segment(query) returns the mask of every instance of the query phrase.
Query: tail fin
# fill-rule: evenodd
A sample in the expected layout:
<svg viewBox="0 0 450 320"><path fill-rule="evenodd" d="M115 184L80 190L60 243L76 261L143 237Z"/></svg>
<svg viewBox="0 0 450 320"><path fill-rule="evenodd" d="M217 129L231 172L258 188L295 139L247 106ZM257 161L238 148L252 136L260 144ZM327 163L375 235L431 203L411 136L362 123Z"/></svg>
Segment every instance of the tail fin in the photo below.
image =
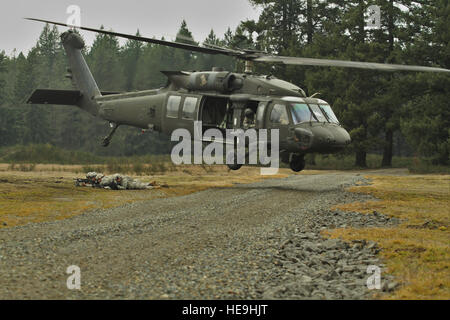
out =
<svg viewBox="0 0 450 320"><path fill-rule="evenodd" d="M62 43L67 55L71 71L74 78L73 79L81 94L81 97L77 104L80 108L96 116L98 113L99 107L94 98L102 95L93 76L81 52L85 45L83 39L77 34L70 30L61 35Z"/></svg>

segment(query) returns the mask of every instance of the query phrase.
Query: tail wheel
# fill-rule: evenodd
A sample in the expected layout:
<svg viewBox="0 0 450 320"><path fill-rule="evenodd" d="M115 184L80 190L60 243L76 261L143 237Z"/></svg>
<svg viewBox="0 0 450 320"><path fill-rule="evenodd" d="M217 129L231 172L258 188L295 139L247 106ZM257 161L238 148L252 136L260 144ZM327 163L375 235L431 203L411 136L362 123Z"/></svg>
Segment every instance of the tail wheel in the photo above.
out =
<svg viewBox="0 0 450 320"><path fill-rule="evenodd" d="M305 160L303 156L295 155L293 155L290 164L290 168L295 172L299 172L305 169Z"/></svg>

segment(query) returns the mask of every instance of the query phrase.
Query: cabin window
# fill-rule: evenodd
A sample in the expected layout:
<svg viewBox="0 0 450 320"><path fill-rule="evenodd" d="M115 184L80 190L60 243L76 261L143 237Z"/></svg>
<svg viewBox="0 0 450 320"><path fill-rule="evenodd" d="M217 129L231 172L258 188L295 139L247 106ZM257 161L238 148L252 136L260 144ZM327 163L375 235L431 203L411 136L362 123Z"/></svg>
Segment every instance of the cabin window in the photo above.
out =
<svg viewBox="0 0 450 320"><path fill-rule="evenodd" d="M168 100L167 107L167 112L166 116L170 118L178 118L178 114L181 100L181 96L170 96Z"/></svg>
<svg viewBox="0 0 450 320"><path fill-rule="evenodd" d="M272 110L270 119L272 123L276 124L280 124L285 125L289 124L288 114L287 113L285 105L277 104L275 104Z"/></svg>
<svg viewBox="0 0 450 320"><path fill-rule="evenodd" d="M309 108L307 104L299 103L294 103L296 104L292 104L292 111L294 124L298 124L298 123L310 121L314 120L315 121Z"/></svg>
<svg viewBox="0 0 450 320"><path fill-rule="evenodd" d="M198 100L198 98L192 97L186 97L184 101L182 116L184 120L185 119L194 120L196 115L195 113L196 107Z"/></svg>
<svg viewBox="0 0 450 320"><path fill-rule="evenodd" d="M327 122L327 118L325 116L322 112L318 105L314 104L310 104L310 107L314 114L314 115L319 122Z"/></svg>

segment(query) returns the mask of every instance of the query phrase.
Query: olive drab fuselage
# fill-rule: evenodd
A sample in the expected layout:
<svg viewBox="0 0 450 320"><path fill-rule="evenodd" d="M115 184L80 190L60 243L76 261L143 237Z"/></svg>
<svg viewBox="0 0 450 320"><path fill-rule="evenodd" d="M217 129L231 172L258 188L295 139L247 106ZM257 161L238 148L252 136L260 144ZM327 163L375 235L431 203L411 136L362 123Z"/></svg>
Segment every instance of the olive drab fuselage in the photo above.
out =
<svg viewBox="0 0 450 320"><path fill-rule="evenodd" d="M303 155L310 152L324 153L335 153L350 143L349 133L336 121L332 121L324 115L320 120L309 106L329 106L324 100L305 97L304 92L298 87L288 82L269 76L260 76L219 71L209 72L162 72L168 76L168 85L161 89L103 96L93 98L99 106L98 116L117 125L129 125L170 135L175 129L184 128L194 134L194 121L202 121L205 130L210 128L225 129L243 129L244 110L251 108L255 113L255 129L279 129L281 160L293 154ZM310 113L309 119L297 119L292 109L292 105L306 105ZM281 110L284 115L284 122L273 118L274 108ZM185 114L185 108L189 101L190 114ZM218 114L219 121L216 119L214 113Z"/></svg>

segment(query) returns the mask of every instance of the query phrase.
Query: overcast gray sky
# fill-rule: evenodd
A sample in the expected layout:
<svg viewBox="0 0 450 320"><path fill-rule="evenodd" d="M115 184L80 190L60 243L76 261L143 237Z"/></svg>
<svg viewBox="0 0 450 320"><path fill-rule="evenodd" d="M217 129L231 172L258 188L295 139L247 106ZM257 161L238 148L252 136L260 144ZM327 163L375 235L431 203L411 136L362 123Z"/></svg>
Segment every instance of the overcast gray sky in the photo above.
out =
<svg viewBox="0 0 450 320"><path fill-rule="evenodd" d="M66 10L69 5L78 5L81 9L81 24L85 26L98 27L103 24L105 28L124 33L135 33L138 28L142 35L149 37L163 37L173 41L183 19L185 19L196 41L203 41L212 28L221 38L229 26L234 30L241 20L258 18L261 9L252 7L247 0L123 0L1 0L0 11L0 51L4 50L6 54L11 55L14 50L26 52L34 46L43 27L41 23L23 20L22 17L32 17L52 20L65 23L68 17ZM82 32L89 46L96 35L89 32Z"/></svg>

